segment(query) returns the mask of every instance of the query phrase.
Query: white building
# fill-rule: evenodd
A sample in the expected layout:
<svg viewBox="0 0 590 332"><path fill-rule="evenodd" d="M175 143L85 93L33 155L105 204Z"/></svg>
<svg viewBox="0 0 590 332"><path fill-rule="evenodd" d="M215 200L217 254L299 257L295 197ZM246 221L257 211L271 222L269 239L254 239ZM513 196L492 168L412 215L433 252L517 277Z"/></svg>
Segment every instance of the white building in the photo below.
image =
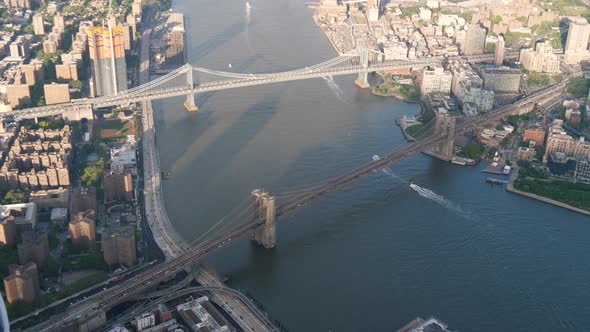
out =
<svg viewBox="0 0 590 332"><path fill-rule="evenodd" d="M431 68L430 67L423 70L421 92L425 96L433 92L450 93L453 76L450 72L446 70L442 67Z"/></svg>
<svg viewBox="0 0 590 332"><path fill-rule="evenodd" d="M544 42L537 44L535 50L531 48L527 49L522 49L520 53L520 61L523 67L527 70L536 72L555 73L560 73L560 64L558 56L553 53L553 48L548 40Z"/></svg>
<svg viewBox="0 0 590 332"><path fill-rule="evenodd" d="M580 157L578 158L577 159L576 169L574 175L574 176L576 180L586 184L590 184L590 159L589 159L585 157Z"/></svg>
<svg viewBox="0 0 590 332"><path fill-rule="evenodd" d="M142 331L150 327L152 327L156 325L156 319L154 314L150 312L147 312L140 315L135 317L135 318L132 322L132 324L136 327L137 331Z"/></svg>
<svg viewBox="0 0 590 332"><path fill-rule="evenodd" d="M111 171L116 172L122 172L127 171L136 174L136 147L135 140L132 136L128 136L127 142L120 148L110 150Z"/></svg>

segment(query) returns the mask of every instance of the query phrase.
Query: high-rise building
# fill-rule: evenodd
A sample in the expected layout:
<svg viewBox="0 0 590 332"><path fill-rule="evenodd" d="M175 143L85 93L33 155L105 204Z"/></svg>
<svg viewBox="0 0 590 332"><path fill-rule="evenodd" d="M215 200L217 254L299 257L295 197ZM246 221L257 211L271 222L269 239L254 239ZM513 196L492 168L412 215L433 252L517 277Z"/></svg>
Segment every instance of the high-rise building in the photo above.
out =
<svg viewBox="0 0 590 332"><path fill-rule="evenodd" d="M494 57L494 63L496 67L498 67L502 66L504 58L505 50L505 41L503 36L499 36L497 42Z"/></svg>
<svg viewBox="0 0 590 332"><path fill-rule="evenodd" d="M462 107L463 101L466 91L471 87L481 88L483 85L483 80L468 63L458 62L454 62L449 65L449 69L453 76L452 81L451 87L451 91L455 96L457 100Z"/></svg>
<svg viewBox="0 0 590 332"><path fill-rule="evenodd" d="M185 32L184 15L181 13L173 13L169 16L167 24L172 27L171 31L167 33L166 37L167 41L166 56L166 61L167 65L183 65L186 63L185 42Z"/></svg>
<svg viewBox="0 0 590 332"><path fill-rule="evenodd" d="M10 275L4 279L4 285L6 297L8 303L21 302L33 304L39 291L39 280L37 266L35 263L28 263L21 266L13 264L9 265L9 271Z"/></svg>
<svg viewBox="0 0 590 332"><path fill-rule="evenodd" d="M15 218L10 214L10 210L0 205L0 244L8 246L12 246L15 244L17 236L16 231L16 227Z"/></svg>
<svg viewBox="0 0 590 332"><path fill-rule="evenodd" d="M33 231L29 231L22 234L23 242L17 245L18 256L20 264L24 264L32 261L40 265L44 263L49 253L48 236L46 232L38 233Z"/></svg>
<svg viewBox="0 0 590 332"><path fill-rule="evenodd" d="M578 140L574 139L572 136L568 135L562 127L563 123L561 120L555 120L553 125L549 130L544 158L543 162L547 162L549 155L555 153L562 153L569 157L573 157L582 156L588 158L590 157L590 143L585 142L584 138L582 137Z"/></svg>
<svg viewBox="0 0 590 332"><path fill-rule="evenodd" d="M92 86L94 96L100 96L114 94L127 89L127 72L125 58L124 33L123 28L119 27L115 27L111 29L100 27L95 27L86 30L88 35L88 44L91 63L92 75Z"/></svg>
<svg viewBox="0 0 590 332"><path fill-rule="evenodd" d="M115 174L108 174L104 176L104 184L105 198L106 202L110 202L116 200L131 201L133 197L133 191L132 178L131 174L117 173Z"/></svg>
<svg viewBox="0 0 590 332"><path fill-rule="evenodd" d="M21 69L25 77L25 82L29 85L33 85L37 82L44 80L44 73L43 62L34 58L29 64L25 64L21 65Z"/></svg>
<svg viewBox="0 0 590 332"><path fill-rule="evenodd" d="M136 261L135 234L133 228L129 227L121 227L114 229L109 229L104 232L102 236L102 248L105 262L109 265L112 265L116 263L124 265L128 267L135 265Z"/></svg>
<svg viewBox="0 0 590 332"><path fill-rule="evenodd" d="M54 27L56 27L57 28L59 32L63 33L65 30L65 25L64 18L58 11L54 17Z"/></svg>
<svg viewBox="0 0 590 332"><path fill-rule="evenodd" d="M65 103L70 102L69 85L65 84L52 83L50 84L44 84L44 91L45 101L46 105Z"/></svg>
<svg viewBox="0 0 590 332"><path fill-rule="evenodd" d="M56 72L56 76L58 80L63 81L78 80L77 64L75 62L71 62L69 63L59 64L55 66Z"/></svg>
<svg viewBox="0 0 590 332"><path fill-rule="evenodd" d="M421 90L423 97L433 92L450 93L453 76L449 71L447 71L442 67L437 67L433 68L428 68L424 69L422 77L422 83Z"/></svg>
<svg viewBox="0 0 590 332"><path fill-rule="evenodd" d="M463 55L476 55L484 53L486 37L486 30L477 24L471 24L467 26L466 31L465 43L461 45L461 50Z"/></svg>
<svg viewBox="0 0 590 332"><path fill-rule="evenodd" d="M590 25L585 18L580 17L576 17L571 19L569 26L565 48L564 53L564 61L569 64L573 64L590 59L590 53L588 50L588 45L590 37Z"/></svg>
<svg viewBox="0 0 590 332"><path fill-rule="evenodd" d="M378 21L379 20L380 0L368 0L367 2L366 13L369 21L374 22Z"/></svg>
<svg viewBox="0 0 590 332"><path fill-rule="evenodd" d="M523 49L521 50L519 59L523 67L527 70L537 72L556 73L560 72L560 62L558 56L553 53L553 48L549 41L537 43L535 50L531 49Z"/></svg>
<svg viewBox="0 0 590 332"><path fill-rule="evenodd" d="M87 248L93 248L96 242L95 219L95 213L91 210L90 210L76 214L69 224L69 231L72 239L72 243L75 245Z"/></svg>
<svg viewBox="0 0 590 332"><path fill-rule="evenodd" d="M43 16L39 13L38 13L33 16L33 26L35 35L44 35L45 33L44 23Z"/></svg>
<svg viewBox="0 0 590 332"><path fill-rule="evenodd" d="M482 71L482 75L484 83L483 88L489 90L496 92L505 93L518 93L520 89L521 78L522 74L520 70L506 67L501 67L499 68L486 68Z"/></svg>

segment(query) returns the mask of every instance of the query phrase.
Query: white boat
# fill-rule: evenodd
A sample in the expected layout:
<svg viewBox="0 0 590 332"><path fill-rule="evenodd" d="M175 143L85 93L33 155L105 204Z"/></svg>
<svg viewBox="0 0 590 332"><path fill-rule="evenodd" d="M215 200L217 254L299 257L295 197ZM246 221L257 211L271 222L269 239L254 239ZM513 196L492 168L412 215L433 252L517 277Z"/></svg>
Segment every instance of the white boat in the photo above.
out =
<svg viewBox="0 0 590 332"><path fill-rule="evenodd" d="M232 68L232 64L231 63L227 65L229 66L227 67Z"/></svg>
<svg viewBox="0 0 590 332"><path fill-rule="evenodd" d="M376 155L373 155L372 158L375 162L376 161L381 160L380 156Z"/></svg>

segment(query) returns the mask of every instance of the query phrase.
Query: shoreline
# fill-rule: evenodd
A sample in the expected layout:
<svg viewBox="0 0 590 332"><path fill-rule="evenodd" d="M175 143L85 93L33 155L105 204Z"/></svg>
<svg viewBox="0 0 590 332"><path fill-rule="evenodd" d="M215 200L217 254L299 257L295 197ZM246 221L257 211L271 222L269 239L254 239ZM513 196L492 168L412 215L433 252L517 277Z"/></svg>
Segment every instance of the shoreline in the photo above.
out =
<svg viewBox="0 0 590 332"><path fill-rule="evenodd" d="M590 211L583 210L583 209L572 206L565 203L554 200L553 199L526 192L513 188L513 182L511 182L506 186L505 190L512 193L534 199L542 202L548 204L566 209L571 211L590 216Z"/></svg>

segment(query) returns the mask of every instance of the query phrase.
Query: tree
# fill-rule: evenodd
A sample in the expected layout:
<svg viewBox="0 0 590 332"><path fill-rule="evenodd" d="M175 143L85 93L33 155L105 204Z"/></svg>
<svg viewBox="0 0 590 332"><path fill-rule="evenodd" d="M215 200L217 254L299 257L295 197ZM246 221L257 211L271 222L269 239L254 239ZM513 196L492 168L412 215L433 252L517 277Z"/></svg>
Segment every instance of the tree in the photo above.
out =
<svg viewBox="0 0 590 332"><path fill-rule="evenodd" d="M573 78L569 83L567 88L567 92L571 94L575 97L578 98L582 98L587 97L589 88L590 88L590 80L587 80L583 78Z"/></svg>
<svg viewBox="0 0 590 332"><path fill-rule="evenodd" d="M16 264L17 262L17 258L15 250L4 245L0 245L0 278L3 278L8 276L9 275L8 270L8 266L11 264Z"/></svg>
<svg viewBox="0 0 590 332"><path fill-rule="evenodd" d="M104 162L103 158L100 158L95 165L91 166L85 168L81 177L82 183L86 186L98 186L104 174Z"/></svg>
<svg viewBox="0 0 590 332"><path fill-rule="evenodd" d="M25 34L34 34L34 27L31 25L27 25L24 30Z"/></svg>
<svg viewBox="0 0 590 332"><path fill-rule="evenodd" d="M494 24L498 24L502 21L502 17L498 15L497 15L495 16L494 16L490 18L492 23Z"/></svg>
<svg viewBox="0 0 590 332"><path fill-rule="evenodd" d="M69 82L69 84L70 88L75 89L80 89L80 91L83 87L83 85L81 81L77 80L73 80Z"/></svg>
<svg viewBox="0 0 590 332"><path fill-rule="evenodd" d="M24 191L19 189L12 189L7 192L2 200L2 204L13 204L22 203L26 202L26 198L28 195L28 191Z"/></svg>

